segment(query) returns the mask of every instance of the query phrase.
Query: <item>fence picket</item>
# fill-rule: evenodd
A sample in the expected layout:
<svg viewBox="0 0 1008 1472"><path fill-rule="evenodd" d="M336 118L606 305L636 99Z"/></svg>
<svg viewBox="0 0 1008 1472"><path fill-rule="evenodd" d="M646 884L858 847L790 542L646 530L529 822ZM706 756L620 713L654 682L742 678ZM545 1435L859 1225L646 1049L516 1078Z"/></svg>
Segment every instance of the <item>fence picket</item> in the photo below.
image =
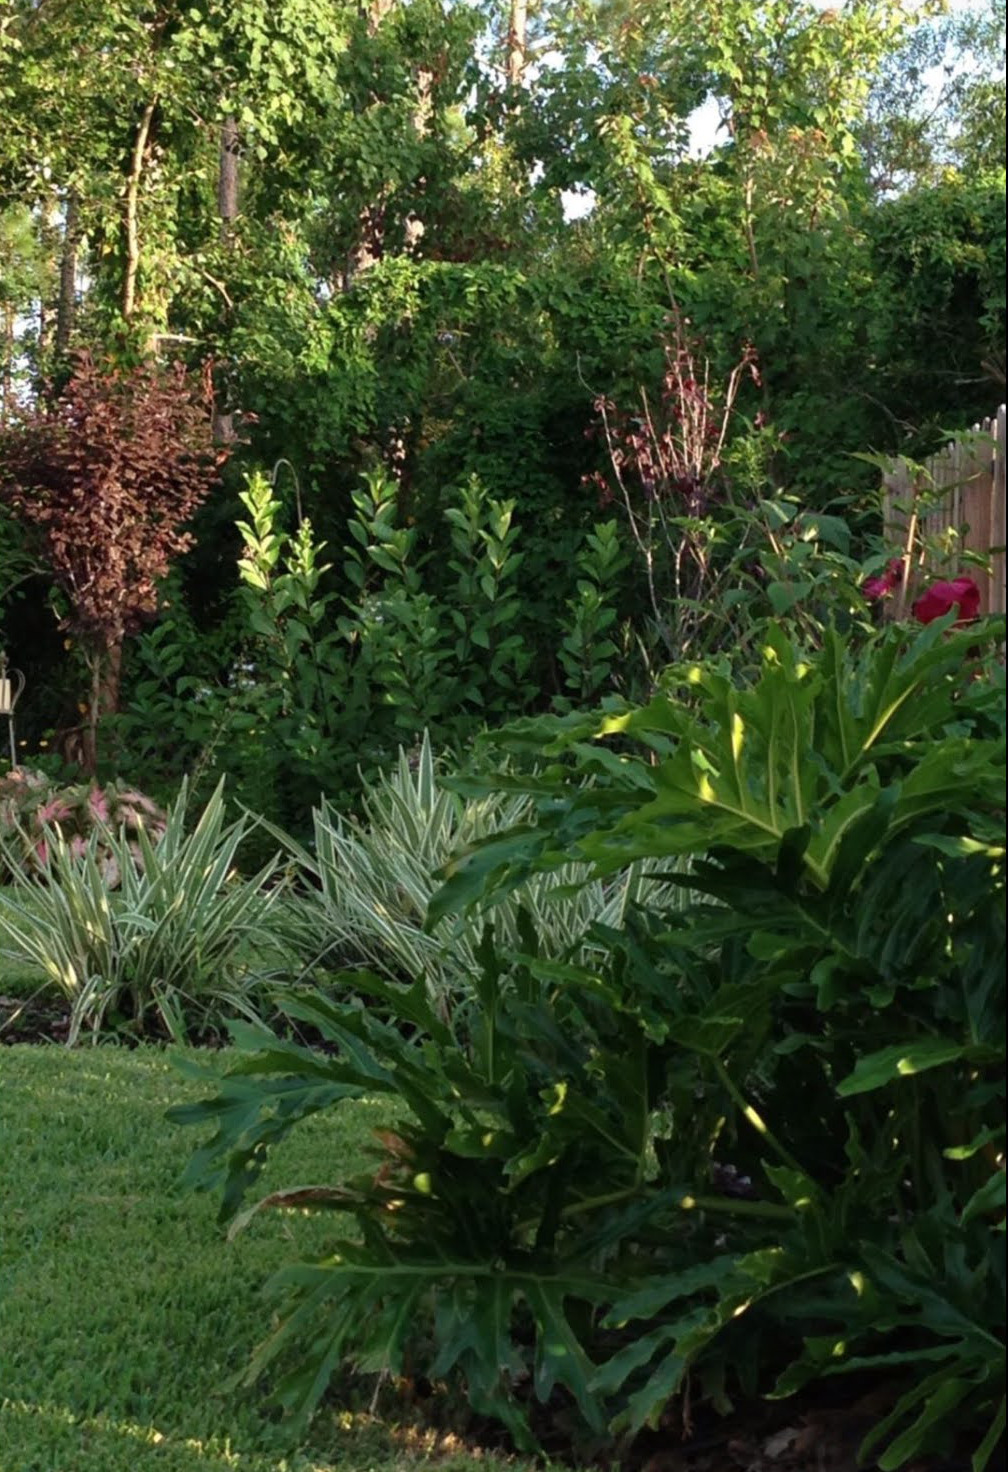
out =
<svg viewBox="0 0 1008 1472"><path fill-rule="evenodd" d="M911 549L915 579L923 574L962 573L972 576L980 588L982 613L1004 613L1006 608L1005 561L1005 460L1006 410L1002 404L994 417L981 422L931 456L917 475L903 459L893 462L883 478L882 501L884 536L889 543ZM986 571L962 555L968 552L985 558ZM900 599L892 600L887 611L891 617L900 615ZM945 544L939 553L935 543Z"/></svg>

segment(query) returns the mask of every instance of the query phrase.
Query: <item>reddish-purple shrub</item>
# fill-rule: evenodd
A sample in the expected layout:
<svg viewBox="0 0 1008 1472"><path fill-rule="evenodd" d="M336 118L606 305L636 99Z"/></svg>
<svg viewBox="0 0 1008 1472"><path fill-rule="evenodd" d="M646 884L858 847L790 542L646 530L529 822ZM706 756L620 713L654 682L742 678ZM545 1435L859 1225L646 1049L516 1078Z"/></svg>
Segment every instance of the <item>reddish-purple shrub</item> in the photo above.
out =
<svg viewBox="0 0 1008 1472"><path fill-rule="evenodd" d="M53 404L40 399L19 421L0 432L0 498L40 537L41 550L68 605L65 626L80 639L93 677L89 702L90 749L86 756L93 771L95 730L101 710L116 708L121 641L156 613L158 583L194 539L184 527L210 491L227 452L213 445L208 389L190 380L181 364L167 368L151 363L128 369L98 365L83 353L62 395Z"/></svg>

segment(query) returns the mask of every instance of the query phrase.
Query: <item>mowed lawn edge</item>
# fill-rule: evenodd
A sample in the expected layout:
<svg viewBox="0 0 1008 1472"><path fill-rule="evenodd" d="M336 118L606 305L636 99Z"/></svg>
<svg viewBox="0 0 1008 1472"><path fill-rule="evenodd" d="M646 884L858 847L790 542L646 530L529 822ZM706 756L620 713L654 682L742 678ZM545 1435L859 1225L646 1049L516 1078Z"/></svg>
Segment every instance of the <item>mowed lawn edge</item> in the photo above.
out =
<svg viewBox="0 0 1008 1472"><path fill-rule="evenodd" d="M177 1069L182 1050L21 1046L0 1048L0 1472L301 1472L413 1472L421 1466L447 1472L529 1472L532 1463L465 1451L387 1418L328 1403L300 1440L265 1410L261 1394L226 1386L271 1327L273 1310L260 1291L275 1269L297 1257L322 1253L340 1226L334 1219L265 1212L232 1244L216 1223L217 1200L179 1190L179 1175L206 1131L174 1126L163 1118L169 1107L209 1091ZM385 1105L363 1101L300 1125L268 1168L263 1187L336 1181L363 1164L370 1131L389 1117ZM211 1077L225 1069L227 1054L200 1054Z"/></svg>

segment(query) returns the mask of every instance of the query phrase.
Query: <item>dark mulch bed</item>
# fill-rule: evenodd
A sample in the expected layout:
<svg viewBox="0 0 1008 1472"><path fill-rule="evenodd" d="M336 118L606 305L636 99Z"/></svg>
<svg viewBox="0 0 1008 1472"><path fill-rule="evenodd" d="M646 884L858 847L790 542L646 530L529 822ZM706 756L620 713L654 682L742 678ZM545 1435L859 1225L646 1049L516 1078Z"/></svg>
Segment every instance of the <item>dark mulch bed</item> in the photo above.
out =
<svg viewBox="0 0 1008 1472"><path fill-rule="evenodd" d="M678 1401L660 1427L614 1449L611 1443L595 1451L582 1442L579 1455L571 1459L571 1428L561 1396L547 1406L529 1405L530 1417L537 1437L556 1465L567 1465L589 1472L705 1472L878 1472L875 1460L858 1463L858 1449L870 1429L889 1412L912 1382L893 1376L878 1384L878 1377L852 1375L822 1382L785 1401L741 1400L732 1415L722 1418L705 1406L691 1412ZM513 1449L501 1425L473 1414L456 1396L434 1388L423 1378L389 1381L377 1401L377 1410L413 1427L420 1436L444 1436L448 1444L462 1444L477 1454L482 1449L506 1454ZM972 1445L919 1458L905 1465L901 1472L970 1472ZM988 1472L1006 1472L1003 1448L988 1464Z"/></svg>
<svg viewBox="0 0 1008 1472"><path fill-rule="evenodd" d="M0 1044L51 1043L66 1044L70 1022L70 1010L64 999L47 989L34 994L11 996L0 993Z"/></svg>

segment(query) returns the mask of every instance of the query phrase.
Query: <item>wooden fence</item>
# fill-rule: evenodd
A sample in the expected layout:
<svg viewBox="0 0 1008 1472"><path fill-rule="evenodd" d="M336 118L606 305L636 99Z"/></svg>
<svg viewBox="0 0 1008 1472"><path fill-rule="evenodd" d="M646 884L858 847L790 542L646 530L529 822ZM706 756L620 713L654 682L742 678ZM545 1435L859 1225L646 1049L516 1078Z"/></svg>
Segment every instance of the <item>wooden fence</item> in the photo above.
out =
<svg viewBox="0 0 1008 1472"><path fill-rule="evenodd" d="M1005 523L1005 454L1006 412L1003 404L994 416L965 432L917 468L899 460L883 477L883 516L886 541L910 553L911 583L919 583L922 574L937 577L971 576L981 591L981 613L1006 613ZM963 553L979 554L987 566L978 565Z"/></svg>

